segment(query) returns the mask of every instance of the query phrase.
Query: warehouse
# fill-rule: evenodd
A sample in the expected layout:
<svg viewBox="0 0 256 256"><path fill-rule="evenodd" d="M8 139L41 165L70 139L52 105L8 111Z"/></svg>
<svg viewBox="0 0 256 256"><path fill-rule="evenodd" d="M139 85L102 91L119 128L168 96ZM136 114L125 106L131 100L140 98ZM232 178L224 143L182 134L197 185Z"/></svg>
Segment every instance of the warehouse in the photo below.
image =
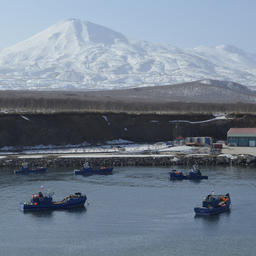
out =
<svg viewBox="0 0 256 256"><path fill-rule="evenodd" d="M256 145L256 128L230 128L227 134L228 145L233 146L246 146L255 147Z"/></svg>

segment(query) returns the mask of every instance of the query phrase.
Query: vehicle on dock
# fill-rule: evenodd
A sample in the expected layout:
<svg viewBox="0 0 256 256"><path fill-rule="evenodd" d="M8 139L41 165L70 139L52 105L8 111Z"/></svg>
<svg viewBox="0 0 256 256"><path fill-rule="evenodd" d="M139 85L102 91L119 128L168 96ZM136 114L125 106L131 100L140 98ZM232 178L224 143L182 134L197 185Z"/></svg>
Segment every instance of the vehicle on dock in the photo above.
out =
<svg viewBox="0 0 256 256"><path fill-rule="evenodd" d="M91 176L92 175L109 175L113 174L113 167L107 167L93 168L90 166L88 162L86 162L81 170L74 170L74 174L77 175Z"/></svg>
<svg viewBox="0 0 256 256"><path fill-rule="evenodd" d="M230 210L231 200L229 193L225 194L227 195L218 195L210 194L204 199L202 203L202 207L195 207L194 210L196 215L198 216L202 216L215 215L220 213L225 212Z"/></svg>
<svg viewBox="0 0 256 256"><path fill-rule="evenodd" d="M54 210L64 210L76 208L83 207L87 199L86 195L84 195L79 192L75 193L76 194L71 194L63 199L62 201L53 201L53 193L44 193L44 195L41 191L37 194L32 194L32 198L29 202L25 202L20 204L20 209L23 211L33 211Z"/></svg>
<svg viewBox="0 0 256 256"><path fill-rule="evenodd" d="M44 167L38 167L30 168L27 163L23 163L21 169L17 170L14 170L14 174L29 174L33 173L34 174L38 174L45 173L47 169Z"/></svg>
<svg viewBox="0 0 256 256"><path fill-rule="evenodd" d="M202 175L200 170L197 165L194 165L192 170L187 174L185 174L181 171L173 170L170 172L169 173L170 180L195 180L208 179L208 176L204 176Z"/></svg>

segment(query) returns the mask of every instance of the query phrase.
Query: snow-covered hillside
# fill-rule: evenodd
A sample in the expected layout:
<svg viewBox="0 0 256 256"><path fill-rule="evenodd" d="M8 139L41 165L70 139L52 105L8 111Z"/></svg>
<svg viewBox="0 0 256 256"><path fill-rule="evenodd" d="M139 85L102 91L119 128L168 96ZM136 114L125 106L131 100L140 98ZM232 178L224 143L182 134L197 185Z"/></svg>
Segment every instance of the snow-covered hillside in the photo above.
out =
<svg viewBox="0 0 256 256"><path fill-rule="evenodd" d="M232 81L249 86L256 86L256 54L250 54L232 46L203 47L203 46L192 49L183 49L141 41L130 41L122 34L102 26L74 19L62 21L26 40L15 45L0 51L0 89L39 89L43 90L60 89L114 89L154 85L161 85L209 79Z"/></svg>

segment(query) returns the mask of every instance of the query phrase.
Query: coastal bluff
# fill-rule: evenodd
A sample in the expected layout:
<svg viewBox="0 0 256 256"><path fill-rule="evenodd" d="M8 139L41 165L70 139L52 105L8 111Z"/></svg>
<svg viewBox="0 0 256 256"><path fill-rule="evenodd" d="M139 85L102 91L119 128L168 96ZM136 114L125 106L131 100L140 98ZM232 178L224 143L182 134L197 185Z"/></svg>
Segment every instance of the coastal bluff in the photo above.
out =
<svg viewBox="0 0 256 256"><path fill-rule="evenodd" d="M136 143L141 143L145 142L152 143L160 141L170 141L180 136L185 137L201 137L199 136L211 137L217 140L226 140L227 131L232 127L254 127L256 122L256 115L246 114L230 114L225 116L225 119L216 119L213 115L200 113L146 114L108 113L101 112L99 113L79 113L25 114L0 114L0 148L5 147L16 147L18 151L27 146L48 145L64 146L70 144L74 145L76 144L87 143L94 145L108 141L121 139L130 141Z"/></svg>

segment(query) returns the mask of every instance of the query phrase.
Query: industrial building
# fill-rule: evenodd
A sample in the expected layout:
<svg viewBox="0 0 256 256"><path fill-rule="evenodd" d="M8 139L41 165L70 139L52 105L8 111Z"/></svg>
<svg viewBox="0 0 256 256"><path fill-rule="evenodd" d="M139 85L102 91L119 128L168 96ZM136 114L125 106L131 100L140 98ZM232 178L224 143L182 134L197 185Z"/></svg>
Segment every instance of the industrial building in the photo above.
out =
<svg viewBox="0 0 256 256"><path fill-rule="evenodd" d="M185 144L189 146L210 146L212 143L212 138L210 137L186 137L185 140Z"/></svg>
<svg viewBox="0 0 256 256"><path fill-rule="evenodd" d="M227 134L227 139L229 147L230 146L240 146L255 147L256 145L256 128L230 128Z"/></svg>

